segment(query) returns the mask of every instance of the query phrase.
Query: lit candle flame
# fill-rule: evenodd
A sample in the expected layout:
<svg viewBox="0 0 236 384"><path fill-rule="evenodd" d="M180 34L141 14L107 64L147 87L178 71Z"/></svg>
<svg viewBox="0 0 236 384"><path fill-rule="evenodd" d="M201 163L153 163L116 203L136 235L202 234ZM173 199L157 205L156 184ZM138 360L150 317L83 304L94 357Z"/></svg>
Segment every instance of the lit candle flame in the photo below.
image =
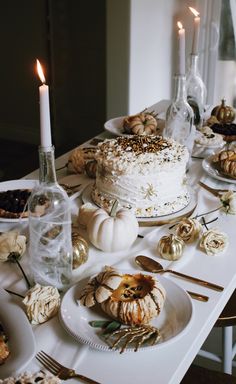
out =
<svg viewBox="0 0 236 384"><path fill-rule="evenodd" d="M36 60L37 64L37 70L39 77L43 84L47 83L46 82L46 81L43 71L42 67L38 59Z"/></svg>
<svg viewBox="0 0 236 384"><path fill-rule="evenodd" d="M191 7L189 7L190 11L194 14L195 17L198 17L199 16L199 12L193 8Z"/></svg>
<svg viewBox="0 0 236 384"><path fill-rule="evenodd" d="M181 22L179 21L178 20L177 25L179 29L183 29L183 26Z"/></svg>

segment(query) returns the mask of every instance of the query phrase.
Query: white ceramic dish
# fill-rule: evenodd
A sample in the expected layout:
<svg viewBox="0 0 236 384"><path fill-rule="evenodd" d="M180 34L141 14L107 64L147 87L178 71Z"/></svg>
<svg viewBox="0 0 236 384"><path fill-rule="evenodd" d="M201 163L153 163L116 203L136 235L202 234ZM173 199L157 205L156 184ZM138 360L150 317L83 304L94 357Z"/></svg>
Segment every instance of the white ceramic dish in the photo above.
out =
<svg viewBox="0 0 236 384"><path fill-rule="evenodd" d="M105 130L117 136L132 136L124 131L123 125L123 121L126 116L120 116L122 117L118 117L111 119L104 124L104 126ZM165 122L163 118L164 117L163 114L158 116L161 118L157 118L158 126L156 134L161 134L162 131L164 127Z"/></svg>
<svg viewBox="0 0 236 384"><path fill-rule="evenodd" d="M158 275L158 278L166 290L167 296L163 309L160 315L152 321L152 325L158 328L161 334L161 339L158 344L151 346L144 346L139 349L139 351L159 348L175 341L185 333L189 329L193 315L193 308L191 300L188 294L179 286L167 278ZM63 326L71 336L72 336L78 341L86 344L95 349L113 352L109 347L99 336L99 328L94 328L89 325L89 322L93 320L110 320L100 309L94 307L90 308L85 307L80 304L77 299L83 284L81 283L70 288L62 299L60 310L60 319ZM124 271L127 273L137 273L136 269L131 271ZM133 348L128 348L126 352L133 352Z"/></svg>
<svg viewBox="0 0 236 384"><path fill-rule="evenodd" d="M192 214L197 205L197 195L195 191L193 189L189 188L190 196L190 201L188 205L181 210L173 213L171 214L155 217L145 218L137 218L140 226L156 226L163 225L169 223L175 222L180 219L184 217L187 217ZM88 185L84 189L82 193L82 199L83 203L90 203L94 205L96 207L98 207L93 201L91 197L91 193L94 182L93 182Z"/></svg>
<svg viewBox="0 0 236 384"><path fill-rule="evenodd" d="M34 356L36 351L35 340L31 326L24 312L12 296L0 288L0 321L9 339L8 343L10 351L10 355L9 356L3 365L0 365L0 379L15 375L24 369Z"/></svg>
<svg viewBox="0 0 236 384"><path fill-rule="evenodd" d="M236 184L236 179L230 178L230 176L225 175L220 172L216 167L212 161L212 155L207 158L203 160L202 165L203 169L205 170L208 175L218 180L234 184Z"/></svg>
<svg viewBox="0 0 236 384"><path fill-rule="evenodd" d="M13 180L2 182L0 184L0 192L9 190L24 189L32 189L36 186L38 182L37 180L23 179L19 179L17 180ZM16 218L18 219L10 218L6 218L0 217L0 221L3 222L9 222L13 223L14 222L19 222L26 221L29 219L27 218Z"/></svg>
<svg viewBox="0 0 236 384"><path fill-rule="evenodd" d="M118 117L108 120L104 125L105 130L115 135L122 136L129 136L124 132L123 125L123 119L127 116L120 116L122 117Z"/></svg>

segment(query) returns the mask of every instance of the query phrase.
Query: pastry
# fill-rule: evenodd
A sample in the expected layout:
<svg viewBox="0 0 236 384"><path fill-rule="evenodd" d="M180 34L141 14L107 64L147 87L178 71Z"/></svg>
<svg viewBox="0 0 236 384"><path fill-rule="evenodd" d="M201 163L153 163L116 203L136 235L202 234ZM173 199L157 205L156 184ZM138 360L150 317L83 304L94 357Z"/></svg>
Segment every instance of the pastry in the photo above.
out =
<svg viewBox="0 0 236 384"><path fill-rule="evenodd" d="M74 149L70 155L68 160L67 167L67 168L70 172L75 173L83 174L85 171L85 167L87 162L94 160L94 154L96 150L96 148L90 147L79 147L75 149Z"/></svg>
<svg viewBox="0 0 236 384"><path fill-rule="evenodd" d="M156 133L157 125L156 115L150 112L142 112L136 115L130 116L129 116L124 119L123 124L124 132L131 134L140 135L148 135Z"/></svg>
<svg viewBox="0 0 236 384"><path fill-rule="evenodd" d="M222 172L227 175L233 178L236 178L236 151L232 150L224 150L214 156L212 161L217 164L217 165Z"/></svg>
<svg viewBox="0 0 236 384"><path fill-rule="evenodd" d="M17 377L16 378L10 377L6 379L2 380L0 378L0 384L35 384L33 383L42 384L57 384L61 383L61 380L57 377L47 373L40 371L41 372L34 373L30 373L26 372L21 374Z"/></svg>
<svg viewBox="0 0 236 384"><path fill-rule="evenodd" d="M2 365L8 357L10 353L7 343L7 336L0 322L0 365Z"/></svg>
<svg viewBox="0 0 236 384"><path fill-rule="evenodd" d="M146 275L141 273L133 274L122 274L111 267L105 267L105 270L101 272L89 281L82 291L79 298L81 304L90 307L96 304L101 306L102 310L112 318L113 318L124 324L131 325L138 325L147 324L155 317L159 315L164 305L166 294L164 287L161 284L154 276Z"/></svg>
<svg viewBox="0 0 236 384"><path fill-rule="evenodd" d="M16 189L18 190L13 190L1 191L0 194L0 217L7 218L18 218L22 217L23 218L28 216L28 212L26 208L27 202L30 196L31 192L31 190L25 189Z"/></svg>

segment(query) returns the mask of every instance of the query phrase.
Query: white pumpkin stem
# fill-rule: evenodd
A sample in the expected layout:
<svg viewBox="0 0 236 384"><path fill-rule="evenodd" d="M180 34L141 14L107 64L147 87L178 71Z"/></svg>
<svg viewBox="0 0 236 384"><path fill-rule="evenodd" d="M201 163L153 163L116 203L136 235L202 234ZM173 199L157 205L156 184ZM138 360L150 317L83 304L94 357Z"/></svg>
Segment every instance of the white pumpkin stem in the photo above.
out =
<svg viewBox="0 0 236 384"><path fill-rule="evenodd" d="M116 212L118 207L118 200L114 200L116 201L113 203L109 216L110 214L110 217L115 217Z"/></svg>

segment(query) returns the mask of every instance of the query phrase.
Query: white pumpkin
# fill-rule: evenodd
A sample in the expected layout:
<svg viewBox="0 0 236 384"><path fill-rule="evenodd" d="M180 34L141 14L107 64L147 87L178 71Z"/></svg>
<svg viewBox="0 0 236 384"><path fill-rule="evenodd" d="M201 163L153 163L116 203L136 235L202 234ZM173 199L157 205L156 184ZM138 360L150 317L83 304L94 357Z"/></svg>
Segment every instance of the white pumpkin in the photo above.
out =
<svg viewBox="0 0 236 384"><path fill-rule="evenodd" d="M114 252L123 250L129 248L133 243L137 237L139 228L137 219L132 212L128 210L123 208L119 210L115 213L109 215L104 209L99 208L92 214L88 223L87 228L89 238L92 244L99 249L106 252Z"/></svg>

